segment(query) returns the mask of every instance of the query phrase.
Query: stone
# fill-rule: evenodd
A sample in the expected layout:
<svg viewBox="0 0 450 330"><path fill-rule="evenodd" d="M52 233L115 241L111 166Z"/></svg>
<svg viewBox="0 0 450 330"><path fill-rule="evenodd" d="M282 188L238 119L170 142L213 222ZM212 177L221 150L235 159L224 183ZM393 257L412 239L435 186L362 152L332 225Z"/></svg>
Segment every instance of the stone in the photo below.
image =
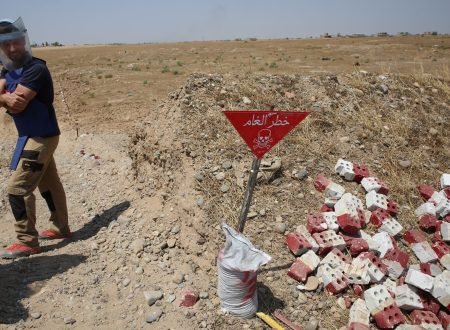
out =
<svg viewBox="0 0 450 330"><path fill-rule="evenodd" d="M144 296L146 303L150 306L152 306L156 301L160 300L163 296L163 292L159 290L155 290L157 291L144 291Z"/></svg>
<svg viewBox="0 0 450 330"><path fill-rule="evenodd" d="M146 318L146 322L148 323L152 323L159 320L159 319L163 313L163 311L162 309L158 307L154 307L147 315Z"/></svg>
<svg viewBox="0 0 450 330"><path fill-rule="evenodd" d="M201 299L208 299L209 297L209 296L208 292L202 291L204 292L200 292L199 297Z"/></svg>
<svg viewBox="0 0 450 330"><path fill-rule="evenodd" d="M73 324L77 321L75 319L68 317L67 317L63 319L64 323L67 324Z"/></svg>
<svg viewBox="0 0 450 330"><path fill-rule="evenodd" d="M223 184L222 186L221 184L220 190L223 194L224 193L228 192L230 188L228 184Z"/></svg>
<svg viewBox="0 0 450 330"><path fill-rule="evenodd" d="M131 280L129 278L125 278L122 282L123 286L126 287L130 284Z"/></svg>
<svg viewBox="0 0 450 330"><path fill-rule="evenodd" d="M298 292L298 300L299 304L304 304L308 302L308 297L302 292Z"/></svg>
<svg viewBox="0 0 450 330"><path fill-rule="evenodd" d="M30 313L30 316L34 319L39 319L41 317L41 313L37 312L32 312L34 313Z"/></svg>
<svg viewBox="0 0 450 330"><path fill-rule="evenodd" d="M197 206L201 207L202 206L204 205L204 198L202 197L198 197L196 201Z"/></svg>
<svg viewBox="0 0 450 330"><path fill-rule="evenodd" d="M252 103L250 99L249 98L244 96L242 99L243 103L246 104L251 104Z"/></svg>
<svg viewBox="0 0 450 330"><path fill-rule="evenodd" d="M304 285L305 290L308 291L314 291L318 288L319 284L319 280L317 277L313 276L309 276L307 279L306 283Z"/></svg>
<svg viewBox="0 0 450 330"><path fill-rule="evenodd" d="M224 172L220 172L216 174L215 177L218 181L223 181L225 178L225 174Z"/></svg>
<svg viewBox="0 0 450 330"><path fill-rule="evenodd" d="M233 166L231 161L227 160L222 163L222 168L227 170L232 168Z"/></svg>
<svg viewBox="0 0 450 330"><path fill-rule="evenodd" d="M287 226L285 223L275 223L274 227L274 231L278 233L283 234L286 232Z"/></svg>
<svg viewBox="0 0 450 330"><path fill-rule="evenodd" d="M169 248L173 248L176 246L176 242L177 240L175 238L171 238L167 240L167 245Z"/></svg>
<svg viewBox="0 0 450 330"><path fill-rule="evenodd" d="M180 284L184 282L185 278L185 274L181 272L177 272L177 274L176 272L173 278L173 282L176 284Z"/></svg>
<svg viewBox="0 0 450 330"><path fill-rule="evenodd" d="M145 246L145 240L143 239L136 239L131 243L131 247L132 251L136 254L144 250Z"/></svg>
<svg viewBox="0 0 450 330"><path fill-rule="evenodd" d="M319 325L319 321L315 319L310 319L312 320L309 320L304 329L307 330L315 330L317 329Z"/></svg>
<svg viewBox="0 0 450 330"><path fill-rule="evenodd" d="M399 164L402 168L407 168L411 167L412 163L410 160L401 160L400 159Z"/></svg>

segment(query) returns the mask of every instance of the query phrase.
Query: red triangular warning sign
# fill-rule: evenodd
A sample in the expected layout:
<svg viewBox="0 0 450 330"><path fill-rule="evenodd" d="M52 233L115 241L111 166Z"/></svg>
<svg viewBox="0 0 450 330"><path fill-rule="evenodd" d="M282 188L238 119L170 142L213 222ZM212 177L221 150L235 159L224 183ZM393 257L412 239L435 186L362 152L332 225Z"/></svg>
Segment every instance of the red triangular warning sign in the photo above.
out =
<svg viewBox="0 0 450 330"><path fill-rule="evenodd" d="M241 136L257 158L261 158L274 146L282 139L294 128L309 115L309 112L295 112L273 111L247 110L245 111L224 111L225 115Z"/></svg>

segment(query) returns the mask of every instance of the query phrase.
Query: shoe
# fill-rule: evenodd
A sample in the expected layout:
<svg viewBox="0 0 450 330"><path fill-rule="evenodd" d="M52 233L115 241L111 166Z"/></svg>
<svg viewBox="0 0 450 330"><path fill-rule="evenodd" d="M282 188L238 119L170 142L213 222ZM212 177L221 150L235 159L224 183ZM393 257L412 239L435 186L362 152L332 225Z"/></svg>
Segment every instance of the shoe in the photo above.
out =
<svg viewBox="0 0 450 330"><path fill-rule="evenodd" d="M45 240L62 239L66 239L71 238L73 234L71 233L63 235L61 234L56 233L50 230L46 230L40 233L39 234L39 240Z"/></svg>
<svg viewBox="0 0 450 330"><path fill-rule="evenodd" d="M41 248L39 247L31 247L20 243L16 243L4 249L0 249L0 257L2 258L9 259L13 259L15 258L28 256L32 254L36 254L42 252Z"/></svg>

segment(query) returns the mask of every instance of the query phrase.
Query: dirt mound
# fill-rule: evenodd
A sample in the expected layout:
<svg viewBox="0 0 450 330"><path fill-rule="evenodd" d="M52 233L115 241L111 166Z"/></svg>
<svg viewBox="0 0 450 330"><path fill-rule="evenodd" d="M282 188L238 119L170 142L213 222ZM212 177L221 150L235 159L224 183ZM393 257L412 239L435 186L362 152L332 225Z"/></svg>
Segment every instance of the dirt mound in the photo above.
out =
<svg viewBox="0 0 450 330"><path fill-rule="evenodd" d="M193 256L201 260L204 252L213 258L224 241L218 225L224 221L235 227L241 204L252 156L243 142L221 112L225 109L310 109L312 115L269 153L266 163L278 156L282 165L280 171L259 183L255 192L245 233L253 243L272 256L273 260L259 275L260 310L269 312L281 307L291 319L301 324L313 317L322 321L320 326L333 328L346 324L347 312L337 307L335 299L319 293L305 295L312 299L300 309L301 300L294 281L285 275L293 259L286 248L282 232L285 224L287 231L292 231L297 225L305 223L306 214L317 211L322 204L323 198L315 193L311 178L322 172L330 176L337 158L343 158L367 164L372 174L381 178L391 188L391 195L400 205L399 220L407 230L415 223L413 210L421 203L415 187L422 183L434 183L441 173L449 171L450 145L448 126L450 119L450 90L447 82L427 77L409 77L356 72L352 74L315 76L275 75L233 76L193 74L182 88L170 94L167 100L139 126L131 139L130 150L135 176L143 194L161 194L166 201L185 195L190 217L181 221L194 228L185 245L186 249L197 249ZM241 323L254 328L259 322L223 319L216 322ZM209 273L212 290L216 281L215 267ZM347 183L338 181L350 191L356 189Z"/></svg>

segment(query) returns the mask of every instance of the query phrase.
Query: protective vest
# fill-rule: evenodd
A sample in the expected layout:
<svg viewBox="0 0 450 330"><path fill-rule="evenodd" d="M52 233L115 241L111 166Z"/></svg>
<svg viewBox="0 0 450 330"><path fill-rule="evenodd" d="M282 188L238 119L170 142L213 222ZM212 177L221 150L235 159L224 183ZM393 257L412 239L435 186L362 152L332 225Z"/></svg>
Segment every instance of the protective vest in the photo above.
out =
<svg viewBox="0 0 450 330"><path fill-rule="evenodd" d="M47 105L34 98L28 104L24 111L17 113L9 113L12 117L15 123L19 137L49 137L59 135L60 132L53 109ZM16 89L17 85L20 84L23 73L23 67L12 71L8 71L5 76L6 81L5 92L13 93Z"/></svg>

